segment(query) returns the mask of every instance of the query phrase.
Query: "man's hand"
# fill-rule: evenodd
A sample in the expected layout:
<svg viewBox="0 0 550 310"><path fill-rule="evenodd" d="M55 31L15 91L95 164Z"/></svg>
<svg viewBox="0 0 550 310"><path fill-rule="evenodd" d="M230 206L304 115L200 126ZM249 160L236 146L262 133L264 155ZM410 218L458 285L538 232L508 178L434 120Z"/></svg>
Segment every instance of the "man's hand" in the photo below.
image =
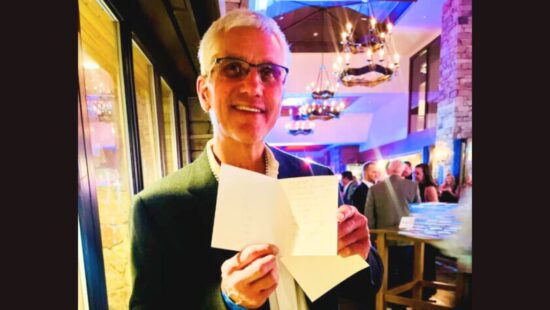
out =
<svg viewBox="0 0 550 310"><path fill-rule="evenodd" d="M254 244L246 247L234 256L224 262L221 267L221 273L222 277L221 288L224 293L234 302L239 305L249 309L253 309L261 307L276 288L278 283L278 269L276 261L276 256L278 249L275 245L269 244Z"/></svg>
<svg viewBox="0 0 550 310"><path fill-rule="evenodd" d="M359 213L355 207L350 205L341 205L338 210L338 254L343 257L345 257L357 254L364 259L367 259L371 245L369 232L367 223L367 219L364 215Z"/></svg>

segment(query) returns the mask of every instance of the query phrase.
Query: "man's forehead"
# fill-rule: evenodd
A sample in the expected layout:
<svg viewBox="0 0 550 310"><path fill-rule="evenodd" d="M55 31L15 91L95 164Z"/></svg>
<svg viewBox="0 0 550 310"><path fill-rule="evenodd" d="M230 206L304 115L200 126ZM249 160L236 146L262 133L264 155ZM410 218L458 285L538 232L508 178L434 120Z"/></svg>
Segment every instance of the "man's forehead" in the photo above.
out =
<svg viewBox="0 0 550 310"><path fill-rule="evenodd" d="M235 27L218 34L213 46L215 50L214 57L234 57L249 61L256 63L269 62L281 63L285 57L284 49L281 43L278 39L276 35L268 31L253 27Z"/></svg>

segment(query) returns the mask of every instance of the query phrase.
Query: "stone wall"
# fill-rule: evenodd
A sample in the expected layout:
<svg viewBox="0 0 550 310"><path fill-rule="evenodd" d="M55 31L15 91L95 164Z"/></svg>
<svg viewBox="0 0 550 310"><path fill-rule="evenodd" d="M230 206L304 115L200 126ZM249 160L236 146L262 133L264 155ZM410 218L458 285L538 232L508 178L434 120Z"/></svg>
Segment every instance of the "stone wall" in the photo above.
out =
<svg viewBox="0 0 550 310"><path fill-rule="evenodd" d="M452 171L453 149L453 140L472 138L472 9L471 0L448 0L443 4L440 64L440 73L437 121L435 156L435 166L442 166L445 172Z"/></svg>

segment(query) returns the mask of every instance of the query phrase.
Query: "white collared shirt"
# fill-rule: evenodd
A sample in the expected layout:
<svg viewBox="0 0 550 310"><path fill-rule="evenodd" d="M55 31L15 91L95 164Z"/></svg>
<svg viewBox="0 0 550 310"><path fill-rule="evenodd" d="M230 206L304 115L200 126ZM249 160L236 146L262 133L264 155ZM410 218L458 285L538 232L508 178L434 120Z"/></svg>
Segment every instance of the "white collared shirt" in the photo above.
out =
<svg viewBox="0 0 550 310"><path fill-rule="evenodd" d="M375 184L375 183L370 182L365 180L363 180L363 183L369 188Z"/></svg>
<svg viewBox="0 0 550 310"><path fill-rule="evenodd" d="M214 139L210 139L207 143L205 148L207 153L208 161L212 172L217 180L219 180L219 177L221 165L217 161L214 155L213 150L213 143ZM278 175L279 165L278 161L275 159L274 155L266 144L265 148L267 156L267 160L266 175L270 177L277 178Z"/></svg>

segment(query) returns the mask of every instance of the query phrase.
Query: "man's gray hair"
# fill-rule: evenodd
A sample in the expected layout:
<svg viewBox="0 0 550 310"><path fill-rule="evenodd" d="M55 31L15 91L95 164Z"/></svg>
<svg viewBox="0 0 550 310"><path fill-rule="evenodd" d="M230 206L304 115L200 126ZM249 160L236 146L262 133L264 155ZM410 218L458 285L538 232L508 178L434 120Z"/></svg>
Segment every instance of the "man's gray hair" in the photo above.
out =
<svg viewBox="0 0 550 310"><path fill-rule="evenodd" d="M401 176L405 167L404 163L400 160L393 160L389 165L388 170L388 174L393 175L397 175Z"/></svg>
<svg viewBox="0 0 550 310"><path fill-rule="evenodd" d="M290 61L290 50L284 34L280 29L278 25L273 19L258 12L252 11L245 9L235 9L226 14L214 22L208 29L204 35L200 43L198 53L198 57L201 69L201 75L205 76L208 75L214 61L213 57L216 50L215 45L221 34L228 31L233 28L240 27L253 27L275 35L285 52L285 58L287 66Z"/></svg>

